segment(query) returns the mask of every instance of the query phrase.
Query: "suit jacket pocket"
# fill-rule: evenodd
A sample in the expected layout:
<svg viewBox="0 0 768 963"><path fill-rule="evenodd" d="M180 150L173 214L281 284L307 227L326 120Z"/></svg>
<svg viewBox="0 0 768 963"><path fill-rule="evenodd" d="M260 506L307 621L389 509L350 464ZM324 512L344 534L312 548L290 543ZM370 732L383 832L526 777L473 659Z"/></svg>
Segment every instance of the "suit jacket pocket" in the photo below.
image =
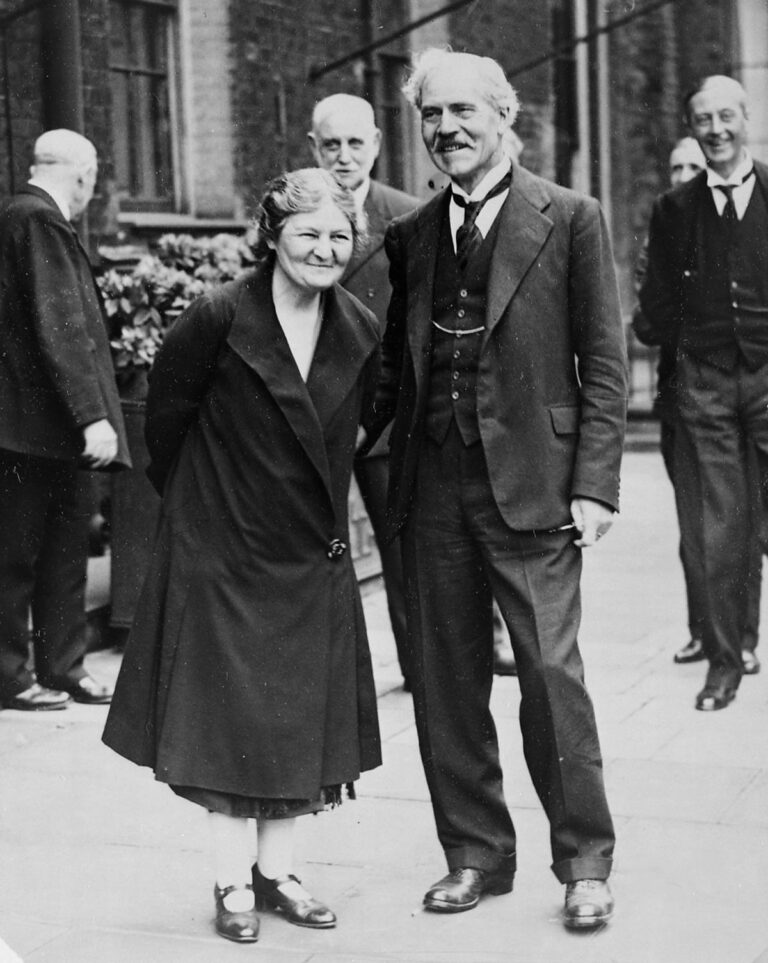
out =
<svg viewBox="0 0 768 963"><path fill-rule="evenodd" d="M579 432L580 422L580 407L577 405L559 405L550 407L550 415L554 432L558 435L571 434L575 434Z"/></svg>

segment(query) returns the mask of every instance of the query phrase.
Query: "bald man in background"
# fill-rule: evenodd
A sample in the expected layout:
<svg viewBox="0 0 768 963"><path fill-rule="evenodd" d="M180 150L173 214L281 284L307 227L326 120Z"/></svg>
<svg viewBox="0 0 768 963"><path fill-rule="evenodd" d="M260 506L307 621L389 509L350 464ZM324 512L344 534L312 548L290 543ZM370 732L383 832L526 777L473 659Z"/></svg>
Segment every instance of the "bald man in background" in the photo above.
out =
<svg viewBox="0 0 768 963"><path fill-rule="evenodd" d="M352 191L365 216L368 238L367 244L353 256L341 281L342 285L373 311L379 321L383 335L391 292L388 276L389 266L384 249L384 234L392 219L419 206L419 199L371 178L371 171L381 149L381 131L376 127L373 109L365 99L347 94L334 94L318 102L313 112L309 141L317 165L329 171L338 182ZM410 689L403 578L399 539L387 543L384 538L384 518L387 500L389 432L386 432L369 453L355 462L355 476L379 549L390 618L405 688Z"/></svg>
<svg viewBox="0 0 768 963"><path fill-rule="evenodd" d="M112 689L95 681L85 670L86 638L85 592L89 514L82 497L83 469L104 470L131 466L101 302L89 261L71 221L83 214L94 192L98 166L95 145L74 131L59 129L46 132L36 140L30 180L0 211L0 422L0 707L34 711L63 709L71 699L83 703L108 703ZM30 613L35 672L28 666Z"/></svg>

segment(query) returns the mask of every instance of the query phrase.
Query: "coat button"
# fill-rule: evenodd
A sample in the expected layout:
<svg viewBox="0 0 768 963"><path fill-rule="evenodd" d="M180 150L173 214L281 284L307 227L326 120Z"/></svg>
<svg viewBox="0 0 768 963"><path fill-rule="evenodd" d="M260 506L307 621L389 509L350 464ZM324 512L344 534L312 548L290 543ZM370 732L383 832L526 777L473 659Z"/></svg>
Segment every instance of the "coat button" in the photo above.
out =
<svg viewBox="0 0 768 963"><path fill-rule="evenodd" d="M338 538L333 538L329 544L327 553L327 557L332 560L336 560L341 558L347 550L347 544Z"/></svg>

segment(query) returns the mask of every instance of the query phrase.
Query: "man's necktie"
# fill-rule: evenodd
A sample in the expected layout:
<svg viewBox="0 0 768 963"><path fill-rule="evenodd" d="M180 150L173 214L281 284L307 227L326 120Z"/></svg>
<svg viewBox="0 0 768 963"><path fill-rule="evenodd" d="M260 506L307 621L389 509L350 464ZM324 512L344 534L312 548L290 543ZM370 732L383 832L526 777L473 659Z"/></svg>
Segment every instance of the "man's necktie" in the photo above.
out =
<svg viewBox="0 0 768 963"><path fill-rule="evenodd" d="M458 206L464 208L464 221L457 230L456 241L456 252L460 270L463 272L472 256L482 243L483 236L476 224L477 218L486 202L509 188L512 178L512 169L479 201L468 201L457 194L453 193L453 199Z"/></svg>
<svg viewBox="0 0 768 963"><path fill-rule="evenodd" d="M726 203L721 215L724 224L729 228L737 222L738 218L734 201L733 196L734 187L740 185L727 184L725 185L716 185L716 189L721 191L726 197ZM754 166L742 177L741 184L745 184L748 179L754 175Z"/></svg>
<svg viewBox="0 0 768 963"><path fill-rule="evenodd" d="M724 225L730 227L736 223L738 219L733 197L734 185L716 185L716 189L722 192L726 197L726 203L721 215Z"/></svg>

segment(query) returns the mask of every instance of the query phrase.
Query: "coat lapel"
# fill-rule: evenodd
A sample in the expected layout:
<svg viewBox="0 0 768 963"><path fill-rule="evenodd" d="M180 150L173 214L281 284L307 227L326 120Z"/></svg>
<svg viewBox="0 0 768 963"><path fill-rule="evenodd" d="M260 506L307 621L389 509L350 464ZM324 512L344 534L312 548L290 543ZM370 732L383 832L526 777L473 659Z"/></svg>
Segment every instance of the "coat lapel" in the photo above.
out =
<svg viewBox="0 0 768 963"><path fill-rule="evenodd" d="M512 185L507 198L499 214L499 227L493 252L488 287L485 342L498 323L524 277L541 250L553 227L551 219L543 212L549 204L549 197L544 189L522 168L515 166Z"/></svg>
<svg viewBox="0 0 768 963"><path fill-rule="evenodd" d="M431 337L431 322L433 310L433 295L441 217L447 216L450 191L446 189L419 210L414 231L408 242L407 269L408 303L407 316L411 322L408 327L408 337L417 383L422 382L428 362L427 355Z"/></svg>
<svg viewBox="0 0 768 963"><path fill-rule="evenodd" d="M321 427L327 426L335 413L347 397L359 379L362 368L374 350L378 340L378 335L371 323L363 319L350 296L337 285L326 293L325 310L317 346L310 369L306 387L311 398Z"/></svg>
<svg viewBox="0 0 768 963"><path fill-rule="evenodd" d="M230 346L258 375L280 408L301 445L322 479L327 490L331 495L331 476L321 424L306 386L301 377L275 312L271 292L271 269L266 265L257 269L244 285L238 301L232 326L227 341Z"/></svg>

